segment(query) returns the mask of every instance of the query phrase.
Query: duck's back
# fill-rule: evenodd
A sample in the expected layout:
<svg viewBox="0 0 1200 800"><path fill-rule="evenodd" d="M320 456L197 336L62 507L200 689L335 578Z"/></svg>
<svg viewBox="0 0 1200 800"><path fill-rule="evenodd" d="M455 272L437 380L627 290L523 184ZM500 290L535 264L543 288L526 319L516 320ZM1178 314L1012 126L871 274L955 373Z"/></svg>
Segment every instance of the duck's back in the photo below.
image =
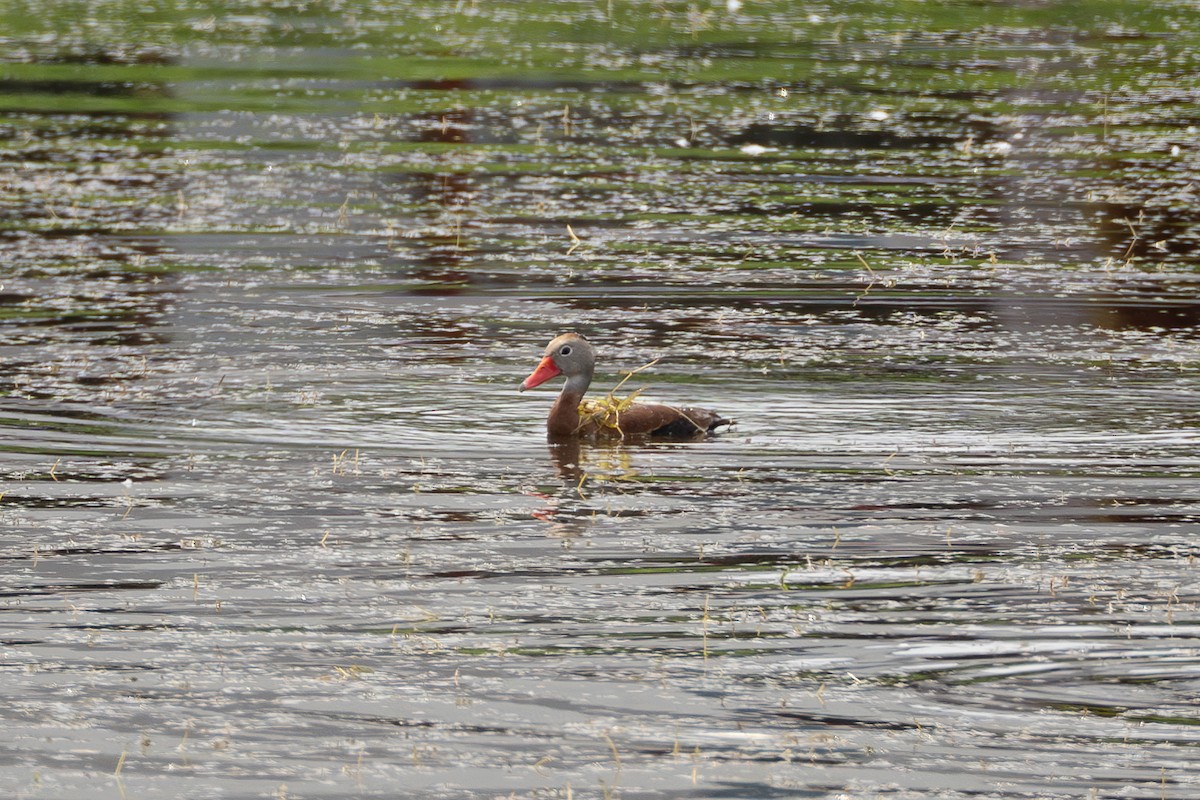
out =
<svg viewBox="0 0 1200 800"><path fill-rule="evenodd" d="M691 408L681 408L655 403L635 403L617 413L607 416L603 423L592 420L595 432L629 436L647 435L652 436L688 438L709 433L719 426L732 424L717 413L705 409Z"/></svg>

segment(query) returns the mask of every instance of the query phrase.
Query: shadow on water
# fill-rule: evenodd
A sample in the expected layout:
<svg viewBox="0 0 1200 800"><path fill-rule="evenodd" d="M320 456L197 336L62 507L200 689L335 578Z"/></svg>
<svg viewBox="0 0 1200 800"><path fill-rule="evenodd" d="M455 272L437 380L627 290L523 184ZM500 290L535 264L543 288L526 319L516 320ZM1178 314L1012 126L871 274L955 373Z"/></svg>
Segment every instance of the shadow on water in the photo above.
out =
<svg viewBox="0 0 1200 800"><path fill-rule="evenodd" d="M1197 788L1195 536L1200 522L1197 299L1197 88L1184 78L1198 48L1187 4L980 5L727 3L708 6L614 4L351 3L344 8L266 6L77 14L63 5L9 11L0 62L0 428L0 599L2 790L13 797L509 797L1195 797ZM737 428L705 441L545 444L542 401L512 391L551 332L578 329L603 348L607 387L625 367L662 359L628 386L669 403L698 403L738 417Z"/></svg>

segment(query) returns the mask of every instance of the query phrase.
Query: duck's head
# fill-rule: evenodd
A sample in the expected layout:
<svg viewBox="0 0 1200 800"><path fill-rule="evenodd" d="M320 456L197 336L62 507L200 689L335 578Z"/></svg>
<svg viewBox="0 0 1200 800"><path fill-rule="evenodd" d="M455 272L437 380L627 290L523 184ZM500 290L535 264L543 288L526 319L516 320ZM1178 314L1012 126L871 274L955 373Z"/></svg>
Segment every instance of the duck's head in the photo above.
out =
<svg viewBox="0 0 1200 800"><path fill-rule="evenodd" d="M582 392L590 382L593 374L595 362L595 352L590 343L581 335L574 333L565 333L553 339L546 348L541 361L537 367L520 385L519 390L524 391L535 387L561 374L566 377L568 386L572 386Z"/></svg>

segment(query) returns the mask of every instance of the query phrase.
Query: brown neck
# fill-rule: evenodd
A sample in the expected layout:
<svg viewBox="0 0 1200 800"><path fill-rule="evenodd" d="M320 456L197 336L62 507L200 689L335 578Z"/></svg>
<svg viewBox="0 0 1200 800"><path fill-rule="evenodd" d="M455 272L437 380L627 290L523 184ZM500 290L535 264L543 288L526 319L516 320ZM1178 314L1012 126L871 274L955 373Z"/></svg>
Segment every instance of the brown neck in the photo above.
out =
<svg viewBox="0 0 1200 800"><path fill-rule="evenodd" d="M550 412L547 423L548 435L553 438L559 438L572 436L578 432L580 421L578 406L583 397L583 393L568 385L561 391Z"/></svg>

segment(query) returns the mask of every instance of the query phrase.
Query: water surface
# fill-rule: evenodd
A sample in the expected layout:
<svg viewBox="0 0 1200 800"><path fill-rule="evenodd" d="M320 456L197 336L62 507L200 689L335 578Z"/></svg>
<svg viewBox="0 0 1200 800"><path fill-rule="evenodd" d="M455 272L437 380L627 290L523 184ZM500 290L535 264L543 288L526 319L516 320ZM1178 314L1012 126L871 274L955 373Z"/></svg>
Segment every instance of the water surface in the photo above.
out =
<svg viewBox="0 0 1200 800"><path fill-rule="evenodd" d="M1 788L10 797L1192 798L1198 792L1196 535L1200 501L1197 416L1200 58L1191 3L976 4L553 3L162 4L8 3L0 46L1 452ZM602 352L598 388L658 357L629 383L652 398L716 407L739 423L712 440L548 447L542 430L551 392L516 393L552 334L582 330Z"/></svg>

